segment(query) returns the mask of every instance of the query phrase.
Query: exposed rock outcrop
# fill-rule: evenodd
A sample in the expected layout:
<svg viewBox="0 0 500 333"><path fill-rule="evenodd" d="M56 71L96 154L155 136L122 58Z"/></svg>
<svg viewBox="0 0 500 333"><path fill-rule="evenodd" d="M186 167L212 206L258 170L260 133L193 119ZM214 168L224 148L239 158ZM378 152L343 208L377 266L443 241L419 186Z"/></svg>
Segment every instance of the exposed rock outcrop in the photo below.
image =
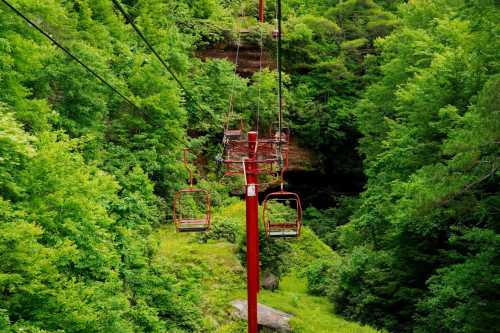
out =
<svg viewBox="0 0 500 333"><path fill-rule="evenodd" d="M258 321L259 325L266 329L266 331L279 332L291 332L291 328L289 322L293 316L284 312L280 311L264 305L258 303ZM248 309L246 300L236 300L230 303L235 308L234 315L240 319L247 320L247 313Z"/></svg>
<svg viewBox="0 0 500 333"><path fill-rule="evenodd" d="M260 70L260 46L253 44L243 44L240 46L237 73L243 77L251 77L252 75ZM202 59L225 59L236 64L236 55L237 53L236 46L232 45L225 45L218 48L211 48L197 51L197 56ZM262 68L275 68L275 63L270 54L264 49L262 56Z"/></svg>
<svg viewBox="0 0 500 333"><path fill-rule="evenodd" d="M266 272L263 277L261 285L263 286L261 287L267 290L273 291L279 288L279 278L275 275L269 272Z"/></svg>

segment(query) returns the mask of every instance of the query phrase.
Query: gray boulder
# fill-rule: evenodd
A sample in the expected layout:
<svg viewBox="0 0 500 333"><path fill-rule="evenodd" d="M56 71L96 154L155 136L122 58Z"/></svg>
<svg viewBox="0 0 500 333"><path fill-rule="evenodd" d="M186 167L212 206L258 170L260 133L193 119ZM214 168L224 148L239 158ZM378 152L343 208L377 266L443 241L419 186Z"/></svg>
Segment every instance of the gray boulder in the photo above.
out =
<svg viewBox="0 0 500 333"><path fill-rule="evenodd" d="M269 272L266 272L264 275L263 279L261 284L264 289L273 291L279 288L279 278L273 274Z"/></svg>
<svg viewBox="0 0 500 333"><path fill-rule="evenodd" d="M291 328L289 322L293 316L287 313L272 308L258 303L258 324L268 332L275 332L284 333L291 332ZM235 310L233 313L237 318L244 320L248 320L248 309L246 300L236 300L230 303Z"/></svg>

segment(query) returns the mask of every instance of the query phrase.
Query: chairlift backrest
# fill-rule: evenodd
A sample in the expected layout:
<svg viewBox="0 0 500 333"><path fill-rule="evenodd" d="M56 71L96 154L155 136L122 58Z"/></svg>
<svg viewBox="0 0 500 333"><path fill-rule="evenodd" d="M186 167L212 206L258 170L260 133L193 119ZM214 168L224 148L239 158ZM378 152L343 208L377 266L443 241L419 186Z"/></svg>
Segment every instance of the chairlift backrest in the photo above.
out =
<svg viewBox="0 0 500 333"><path fill-rule="evenodd" d="M174 196L173 205L173 219L178 232L192 232L205 231L209 229L211 224L211 203L210 194L207 190L195 188L193 184L193 173L187 163L188 149L184 149L184 164L189 173L189 188L179 190Z"/></svg>
<svg viewBox="0 0 500 333"><path fill-rule="evenodd" d="M211 224L211 211L210 196L209 192L203 189L190 188L188 189L182 189L175 194L173 210L173 216L177 231L182 232L188 232L205 231L209 229Z"/></svg>
<svg viewBox="0 0 500 333"><path fill-rule="evenodd" d="M292 192L282 191L278 191L267 195L264 200L262 211L262 219L265 227L266 237L299 237L302 223L302 208L300 198L298 194Z"/></svg>
<svg viewBox="0 0 500 333"><path fill-rule="evenodd" d="M284 175L288 167L288 147L283 150L284 155L284 159L281 171L281 187L280 191L271 193L266 196L263 202L262 216L262 220L264 224L267 237L299 237L302 224L302 207L300 198L298 194L292 192L284 191Z"/></svg>

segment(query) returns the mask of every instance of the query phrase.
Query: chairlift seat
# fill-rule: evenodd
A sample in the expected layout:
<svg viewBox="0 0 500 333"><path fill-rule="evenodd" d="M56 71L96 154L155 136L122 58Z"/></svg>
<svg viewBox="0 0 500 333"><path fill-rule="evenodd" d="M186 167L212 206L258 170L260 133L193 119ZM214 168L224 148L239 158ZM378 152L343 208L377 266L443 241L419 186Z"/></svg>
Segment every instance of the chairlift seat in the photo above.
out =
<svg viewBox="0 0 500 333"><path fill-rule="evenodd" d="M240 129L237 129L233 130L226 130L224 133L225 136L227 137L231 137L231 138L235 137L240 138L242 134L242 130Z"/></svg>
<svg viewBox="0 0 500 333"><path fill-rule="evenodd" d="M267 237L299 237L302 223L302 208L300 198L297 193L282 191L278 191L267 195L264 199L262 213L262 219L264 223ZM283 209L286 212L278 212Z"/></svg>
<svg viewBox="0 0 500 333"><path fill-rule="evenodd" d="M188 189L183 189L177 192L174 197L173 208L173 217L176 228L178 232L201 232L206 231L210 228L211 222L211 212L210 195L208 191L192 187Z"/></svg>
<svg viewBox="0 0 500 333"><path fill-rule="evenodd" d="M209 228L210 222L205 219L183 219L179 221L179 223L176 229L180 232L200 232L208 230Z"/></svg>
<svg viewBox="0 0 500 333"><path fill-rule="evenodd" d="M269 236L272 237L295 237L299 236L299 231L297 228L297 223L291 223L287 224L270 224L269 227Z"/></svg>
<svg viewBox="0 0 500 333"><path fill-rule="evenodd" d="M237 119L231 119L226 123L224 131L224 137L223 142L226 143L229 141L240 140L242 139L243 129L243 123L241 118L240 117Z"/></svg>
<svg viewBox="0 0 500 333"><path fill-rule="evenodd" d="M271 229L269 232L269 237L278 237L282 238L287 237L298 237L299 235L297 230L288 229L290 230L279 229L273 230L275 229Z"/></svg>
<svg viewBox="0 0 500 333"><path fill-rule="evenodd" d="M275 123L274 121L269 129L269 138L273 140L277 143L286 144L288 144L290 140L290 129L287 123L283 122L281 126L281 132L279 129L279 122L275 121Z"/></svg>

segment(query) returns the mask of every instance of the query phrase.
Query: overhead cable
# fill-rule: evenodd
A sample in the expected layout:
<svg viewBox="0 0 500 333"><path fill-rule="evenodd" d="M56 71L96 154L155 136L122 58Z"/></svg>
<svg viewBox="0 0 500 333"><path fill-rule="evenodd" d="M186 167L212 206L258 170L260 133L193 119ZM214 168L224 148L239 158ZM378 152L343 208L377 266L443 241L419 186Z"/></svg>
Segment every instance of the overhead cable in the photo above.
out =
<svg viewBox="0 0 500 333"><path fill-rule="evenodd" d="M57 47L67 54L71 58L85 69L92 75L98 79L101 83L105 85L129 104L137 110L143 115L150 120L152 119L136 104L129 98L122 93L105 79L86 64L67 48L60 43L48 33L39 26L11 4L6 0L0 0L10 9L17 15L20 17L33 27L49 40ZM176 141L184 145L187 145L187 142L176 137L171 137Z"/></svg>
<svg viewBox="0 0 500 333"><path fill-rule="evenodd" d="M116 7L124 17L128 23L132 25L132 26L135 31L144 42L150 50L160 62L167 71L177 83L184 92L189 99L199 108L197 109L203 110L203 109L188 90L170 67L166 62L159 54L153 46L148 40L143 33L135 23L133 19L130 16L125 9L118 0L112 0L112 1Z"/></svg>
<svg viewBox="0 0 500 333"><path fill-rule="evenodd" d="M106 80L87 65L69 50L52 37L49 33L46 32L42 29L35 23L22 13L6 0L0 0L14 12L37 30L43 35L47 38L57 47L63 51L71 58L83 67L101 82L109 88L115 93L132 106L138 109L140 108L127 97Z"/></svg>

